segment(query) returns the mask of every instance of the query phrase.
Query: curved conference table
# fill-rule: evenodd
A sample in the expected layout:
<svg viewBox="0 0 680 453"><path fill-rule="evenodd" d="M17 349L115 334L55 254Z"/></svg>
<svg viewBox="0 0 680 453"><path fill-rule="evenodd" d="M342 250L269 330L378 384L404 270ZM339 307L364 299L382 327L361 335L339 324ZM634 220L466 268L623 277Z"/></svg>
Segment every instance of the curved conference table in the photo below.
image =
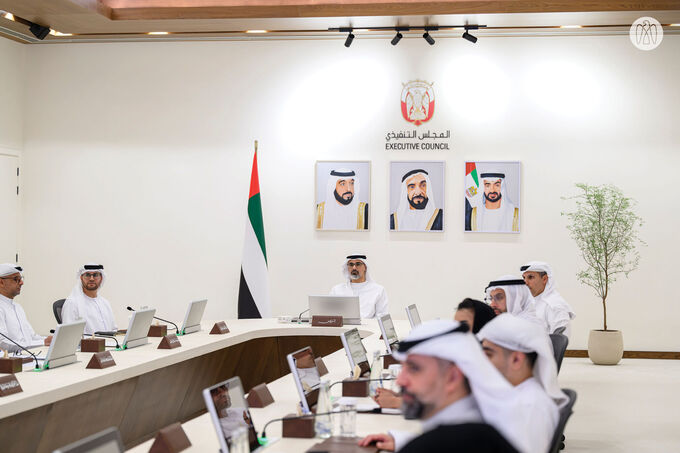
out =
<svg viewBox="0 0 680 453"><path fill-rule="evenodd" d="M348 377L350 370L340 339L341 333L356 326L347 326L339 328L279 323L274 319L258 320L227 320L230 333L222 335L209 335L213 322L204 322L200 332L179 337L182 346L174 349L157 349L161 338L149 338L150 344L123 351L111 351L117 366L104 369L85 369L92 353L78 353L78 363L40 372L26 371L16 374L24 392L0 398L0 444L3 452L48 452L111 426L118 426L127 449L137 446L136 451L148 451L157 430L176 422L182 422L195 451L217 451L219 447L201 395L202 389L234 376L240 376L245 391L262 382L267 382L276 402L266 408L251 410L256 429L261 430L266 421L294 412L298 397L286 360L286 354L310 345L317 357L324 357L331 382ZM393 415L360 414L357 419L358 435L390 429L418 430L418 424ZM376 320L364 320L359 328L368 352L385 349ZM273 451L302 451L315 443L315 439L283 439L266 449ZM401 338L409 332L407 321L395 321L395 327ZM274 423L267 429L269 437L280 437L281 423ZM333 394L339 394L341 389L340 385L333 387Z"/></svg>

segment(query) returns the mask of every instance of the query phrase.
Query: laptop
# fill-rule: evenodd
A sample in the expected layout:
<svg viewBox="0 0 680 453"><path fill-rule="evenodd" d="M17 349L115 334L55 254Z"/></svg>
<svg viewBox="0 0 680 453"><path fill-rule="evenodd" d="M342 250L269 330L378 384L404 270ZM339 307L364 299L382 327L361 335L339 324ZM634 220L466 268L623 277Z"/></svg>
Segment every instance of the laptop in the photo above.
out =
<svg viewBox="0 0 680 453"><path fill-rule="evenodd" d="M84 331L85 321L80 320L74 323L62 324L57 325L46 356L43 365L42 369L54 368L70 364L77 361L75 354Z"/></svg>
<svg viewBox="0 0 680 453"><path fill-rule="evenodd" d="M357 325L361 324L360 305L359 296L339 296L317 295L308 295L309 304L310 318L317 315L334 316L340 315L343 316L343 324Z"/></svg>
<svg viewBox="0 0 680 453"><path fill-rule="evenodd" d="M413 304L406 307L407 318L408 317L411 327L412 328L416 327L416 326L421 324L421 319L418 312L417 308L415 304Z"/></svg>
<svg viewBox="0 0 680 453"><path fill-rule="evenodd" d="M116 427L111 427L102 431L75 442L63 447L54 450L53 453L123 453L125 450L120 433Z"/></svg>
<svg viewBox="0 0 680 453"><path fill-rule="evenodd" d="M183 322L180 331L182 335L200 331L200 325L207 303L207 299L202 300L192 301L189 305Z"/></svg>
<svg viewBox="0 0 680 453"><path fill-rule="evenodd" d="M133 312L129 322L129 325L121 346L124 349L134 348L148 343L148 332L154 317L156 309L141 309Z"/></svg>
<svg viewBox="0 0 680 453"><path fill-rule="evenodd" d="M391 354L393 350L398 344L398 339L397 334L392 321L391 315L388 314L378 318L378 321L382 336L386 346L387 353Z"/></svg>
<svg viewBox="0 0 680 453"><path fill-rule="evenodd" d="M315 358L311 347L306 347L287 355L287 359L298 393L300 400L300 404L305 415L311 413L311 408L316 405L319 393L320 375L315 362Z"/></svg>
<svg viewBox="0 0 680 453"><path fill-rule="evenodd" d="M355 367L359 366L361 370L361 376L370 373L370 366L365 348L363 345L361 337L357 328L354 328L340 335L350 365L351 373L353 373Z"/></svg>
<svg viewBox="0 0 680 453"><path fill-rule="evenodd" d="M240 428L244 428L248 430L250 452L258 450L259 444L240 378L237 376L216 384L203 390L202 394L220 445L221 453L229 453L234 433Z"/></svg>

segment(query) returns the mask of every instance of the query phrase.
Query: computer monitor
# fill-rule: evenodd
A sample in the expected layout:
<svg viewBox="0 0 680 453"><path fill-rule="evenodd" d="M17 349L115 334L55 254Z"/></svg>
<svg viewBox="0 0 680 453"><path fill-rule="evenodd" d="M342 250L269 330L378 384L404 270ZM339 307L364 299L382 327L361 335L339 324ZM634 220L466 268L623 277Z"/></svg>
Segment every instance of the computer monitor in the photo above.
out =
<svg viewBox="0 0 680 453"><path fill-rule="evenodd" d="M259 446L256 433L245 397L242 385L239 377L234 377L203 390L203 396L205 404L216 432L222 453L229 453L235 431L241 428L248 429L250 452L255 451Z"/></svg>
<svg viewBox="0 0 680 453"><path fill-rule="evenodd" d="M125 450L120 433L116 427L111 427L53 451L53 453L123 453Z"/></svg>
<svg viewBox="0 0 680 453"><path fill-rule="evenodd" d="M398 339L397 334L392 321L391 315L388 314L378 318L378 322L386 347L387 353L391 354L393 349L398 345Z"/></svg>
<svg viewBox="0 0 680 453"><path fill-rule="evenodd" d="M207 303L207 299L203 299L190 302L183 322L180 331L183 334L187 334L199 331L200 329L200 325Z"/></svg>
<svg viewBox="0 0 680 453"><path fill-rule="evenodd" d="M76 362L77 358L75 354L84 331L85 321L76 321L78 322L57 325L46 356L43 365L43 369L54 368Z"/></svg>
<svg viewBox="0 0 680 453"><path fill-rule="evenodd" d="M411 304L413 305L409 305L406 309L407 316L409 320L411 327L413 328L421 324L421 319L418 312L417 308L415 304Z"/></svg>
<svg viewBox="0 0 680 453"><path fill-rule="evenodd" d="M306 347L287 355L287 359L300 399L301 406L304 413L311 413L311 408L317 403L319 391L320 379L320 374L316 366L314 354L311 347Z"/></svg>
<svg viewBox="0 0 680 453"><path fill-rule="evenodd" d="M141 310L134 311L130 319L127 331L122 343L122 348L127 349L143 345L148 343L148 332L156 311L155 309L139 309Z"/></svg>
<svg viewBox="0 0 680 453"><path fill-rule="evenodd" d="M362 340L357 328L355 328L341 334L341 338L350 366L351 372L353 372L356 366L359 366L361 371L361 375L363 375L370 372L370 366L365 349L363 345Z"/></svg>
<svg viewBox="0 0 680 453"><path fill-rule="evenodd" d="M359 296L339 296L317 295L308 295L309 304L310 318L317 315L330 316L339 315L343 316L343 324L357 325L361 323Z"/></svg>

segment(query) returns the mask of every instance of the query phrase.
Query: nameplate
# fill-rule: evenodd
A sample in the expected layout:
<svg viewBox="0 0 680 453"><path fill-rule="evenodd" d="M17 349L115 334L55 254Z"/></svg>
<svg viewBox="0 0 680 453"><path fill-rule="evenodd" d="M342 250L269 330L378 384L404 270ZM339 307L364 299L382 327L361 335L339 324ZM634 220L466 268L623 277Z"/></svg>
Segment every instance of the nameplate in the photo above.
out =
<svg viewBox="0 0 680 453"><path fill-rule="evenodd" d="M105 338L86 338L81 340L81 352L95 352L93 353L103 352L105 349Z"/></svg>
<svg viewBox="0 0 680 453"><path fill-rule="evenodd" d="M116 365L116 364L110 352L108 350L103 352L99 352L94 354L86 367L88 369L101 369L110 367Z"/></svg>
<svg viewBox="0 0 680 453"><path fill-rule="evenodd" d="M15 375L11 374L12 375L4 376L0 377L0 397L2 397L21 392L23 391Z"/></svg>
<svg viewBox="0 0 680 453"><path fill-rule="evenodd" d="M317 316L313 316L311 326L333 327L343 327L343 316L327 316L319 315Z"/></svg>
<svg viewBox="0 0 680 453"><path fill-rule="evenodd" d="M0 373L4 373L13 374L22 371L23 367L23 359L20 357L9 357L7 358L0 358ZM33 361L32 357L29 361Z"/></svg>
<svg viewBox="0 0 680 453"><path fill-rule="evenodd" d="M163 337L167 335L167 325L151 325L148 332L148 336L151 337Z"/></svg>
<svg viewBox="0 0 680 453"><path fill-rule="evenodd" d="M184 450L188 448L192 445L181 425L179 422L178 422L161 429L158 433L148 453L176 453Z"/></svg>
<svg viewBox="0 0 680 453"><path fill-rule="evenodd" d="M274 401L273 397L270 392L265 382L252 388L248 393L247 399L248 407L253 408L263 408L273 403Z"/></svg>
<svg viewBox="0 0 680 453"><path fill-rule="evenodd" d="M171 334L164 336L160 343L158 347L158 349L173 349L179 347L181 347L181 344L179 340L176 335L177 334Z"/></svg>
<svg viewBox="0 0 680 453"><path fill-rule="evenodd" d="M225 334L230 332L225 322L224 321L220 321L220 322L215 323L210 332L210 334Z"/></svg>

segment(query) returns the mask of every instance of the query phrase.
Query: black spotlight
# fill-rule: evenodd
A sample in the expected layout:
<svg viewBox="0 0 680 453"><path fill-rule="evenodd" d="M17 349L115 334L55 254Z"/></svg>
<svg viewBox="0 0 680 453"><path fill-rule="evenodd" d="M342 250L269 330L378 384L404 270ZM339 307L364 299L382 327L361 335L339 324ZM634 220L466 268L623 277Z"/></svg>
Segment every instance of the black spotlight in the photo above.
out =
<svg viewBox="0 0 680 453"><path fill-rule="evenodd" d="M466 30L463 34L462 37L472 43L476 43L478 39L478 38L472 35Z"/></svg>
<svg viewBox="0 0 680 453"><path fill-rule="evenodd" d="M354 39L355 35L350 31L348 35L344 44L345 47L349 48L351 45Z"/></svg>
<svg viewBox="0 0 680 453"><path fill-rule="evenodd" d="M48 35L50 31L50 27L45 27L35 23L31 23L29 27L30 32L37 38L40 40L44 40L47 35Z"/></svg>
<svg viewBox="0 0 680 453"><path fill-rule="evenodd" d="M427 44L434 45L435 43L435 41L429 33L429 32L426 31L423 35L423 38L429 43Z"/></svg>
<svg viewBox="0 0 680 453"><path fill-rule="evenodd" d="M395 36L391 41L391 43L393 46L398 44L398 43L403 37L403 36L398 30Z"/></svg>

